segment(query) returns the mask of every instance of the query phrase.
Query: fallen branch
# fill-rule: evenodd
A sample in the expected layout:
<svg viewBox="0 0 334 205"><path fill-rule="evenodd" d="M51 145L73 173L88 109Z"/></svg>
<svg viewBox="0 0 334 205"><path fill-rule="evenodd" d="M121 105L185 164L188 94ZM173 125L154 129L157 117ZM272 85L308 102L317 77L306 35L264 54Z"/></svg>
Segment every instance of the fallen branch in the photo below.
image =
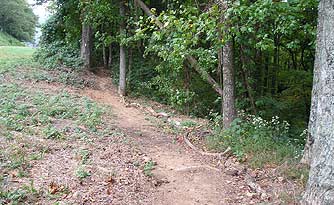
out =
<svg viewBox="0 0 334 205"><path fill-rule="evenodd" d="M200 168L213 170L219 172L221 171L221 170L217 168L209 166L210 165L204 165L200 166L193 166L181 168L174 170L180 172L185 171L189 171L191 170L202 169Z"/></svg>
<svg viewBox="0 0 334 205"><path fill-rule="evenodd" d="M183 137L184 139L184 141L190 148L204 156L209 156L218 157L220 158L225 155L229 152L231 151L231 149L229 146L224 152L220 153L215 153L205 152L201 150L194 145L189 141L187 137L191 131L189 132Z"/></svg>

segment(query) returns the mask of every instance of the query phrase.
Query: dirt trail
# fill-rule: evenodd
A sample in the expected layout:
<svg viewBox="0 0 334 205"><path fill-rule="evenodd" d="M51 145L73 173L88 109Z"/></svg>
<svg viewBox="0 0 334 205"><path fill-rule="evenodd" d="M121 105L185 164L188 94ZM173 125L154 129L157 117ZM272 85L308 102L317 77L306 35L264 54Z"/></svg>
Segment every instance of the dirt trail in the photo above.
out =
<svg viewBox="0 0 334 205"><path fill-rule="evenodd" d="M229 177L219 170L211 169L206 165L200 162L192 151L188 150L181 146L172 143L172 138L167 136L159 130L150 122L146 120L143 112L133 107L126 107L114 90L110 88L111 82L108 78L99 77L97 81L102 90L87 89L83 90L81 94L88 96L98 102L104 103L112 106L113 113L117 116L116 124L128 134L134 136L134 133L142 132L142 136L136 139L149 157L153 159L157 164L153 173L156 178L163 184L157 187L157 191L154 195L153 204L176 204L180 205L207 204L229 204L226 200L228 196L229 185L227 184Z"/></svg>

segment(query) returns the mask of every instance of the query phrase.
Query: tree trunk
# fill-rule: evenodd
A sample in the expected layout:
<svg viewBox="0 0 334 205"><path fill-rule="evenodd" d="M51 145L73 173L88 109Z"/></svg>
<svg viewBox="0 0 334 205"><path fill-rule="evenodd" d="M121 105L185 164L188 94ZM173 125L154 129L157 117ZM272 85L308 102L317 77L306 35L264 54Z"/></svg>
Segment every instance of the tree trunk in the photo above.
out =
<svg viewBox="0 0 334 205"><path fill-rule="evenodd" d="M241 70L243 81L243 83L247 92L248 98L250 102L253 114L257 115L257 111L254 98L253 96L253 92L252 88L249 83L248 78L248 72L245 68L248 62L249 63L246 59L244 52L244 47L242 46L240 46L240 50L241 66Z"/></svg>
<svg viewBox="0 0 334 205"><path fill-rule="evenodd" d="M109 45L109 49L108 64L108 68L111 68L112 66L112 56L113 58L112 53L112 44Z"/></svg>
<svg viewBox="0 0 334 205"><path fill-rule="evenodd" d="M231 124L236 117L235 100L235 89L234 68L233 41L229 37L228 33L229 33L230 26L227 22L229 21L225 15L223 21L225 24L225 29L224 34L226 42L223 46L223 57L222 66L223 84L222 105L223 125L223 129L227 129L230 128ZM227 10L229 6L229 0L221 0L223 10Z"/></svg>
<svg viewBox="0 0 334 205"><path fill-rule="evenodd" d="M92 62L92 58L93 40L93 32L91 26L87 25L88 24L83 23L82 28L81 48L81 57L83 60L83 64L85 69L91 70Z"/></svg>
<svg viewBox="0 0 334 205"><path fill-rule="evenodd" d="M127 76L128 82L130 82L132 82L132 72L133 56L133 52L132 48L129 48L128 51L128 61ZM132 84L129 83L128 85L128 89L131 89L130 85Z"/></svg>
<svg viewBox="0 0 334 205"><path fill-rule="evenodd" d="M119 94L123 96L127 95L126 94L126 53L125 51L126 49L124 45L120 44L120 66L119 85ZM120 17L122 18L120 26L120 33L123 34L125 33L125 24L124 20L125 14L125 3L126 2L122 1L120 3Z"/></svg>
<svg viewBox="0 0 334 205"><path fill-rule="evenodd" d="M103 48L103 61L104 69L108 69L108 61L107 54L107 50L105 45L104 44L102 50Z"/></svg>
<svg viewBox="0 0 334 205"><path fill-rule="evenodd" d="M315 204L334 204L334 102L334 26L334 2L327 0L320 0L319 9L318 26L317 43L312 96L312 108L309 125L309 132L313 142L305 154L311 156L310 165L310 173L306 191L303 197L302 204L312 205Z"/></svg>
<svg viewBox="0 0 334 205"><path fill-rule="evenodd" d="M224 129L226 129L230 128L232 122L235 118L236 116L235 101L235 88L234 75L233 54L233 43L230 39L223 47L223 72L222 70L223 76L223 90L222 101L223 125Z"/></svg>

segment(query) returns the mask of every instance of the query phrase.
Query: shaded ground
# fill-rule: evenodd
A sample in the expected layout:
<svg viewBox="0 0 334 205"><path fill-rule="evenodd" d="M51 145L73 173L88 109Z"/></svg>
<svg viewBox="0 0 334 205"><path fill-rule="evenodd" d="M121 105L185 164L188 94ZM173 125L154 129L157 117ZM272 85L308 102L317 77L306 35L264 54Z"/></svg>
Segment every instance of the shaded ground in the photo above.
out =
<svg viewBox="0 0 334 205"><path fill-rule="evenodd" d="M204 156L186 146L183 140L184 130L173 127L166 119L156 117L150 107L146 107L119 97L108 74L101 72L97 74L85 73L78 77L70 71L57 72L40 69L30 69L15 66L20 70L3 69L0 76L1 88L7 92L12 85L16 86L10 93L13 98L4 98L2 105L12 105L12 110L2 117L7 121L13 117L10 113L20 113L20 105L26 104L29 108L20 125L25 125L23 129L13 129L5 123L0 123L3 127L0 138L1 151L0 156L1 189L0 204L14 203L41 204L182 204L256 204L260 203L281 204L285 201L291 204L295 203L289 195L298 195L296 184L275 175L275 167L264 170L249 170L240 164L232 157L227 158ZM69 103L65 104L54 100L54 96ZM37 122L32 119L31 115L39 116ZM186 119L185 117L175 116L174 120ZM37 99L37 93L46 97ZM78 107L80 111L75 111L72 107ZM47 111L55 109L57 114ZM202 124L201 120L190 119ZM46 123L41 119L48 118ZM12 99L17 103L11 104ZM104 112L99 114L99 109ZM287 199L283 198L286 193Z"/></svg>

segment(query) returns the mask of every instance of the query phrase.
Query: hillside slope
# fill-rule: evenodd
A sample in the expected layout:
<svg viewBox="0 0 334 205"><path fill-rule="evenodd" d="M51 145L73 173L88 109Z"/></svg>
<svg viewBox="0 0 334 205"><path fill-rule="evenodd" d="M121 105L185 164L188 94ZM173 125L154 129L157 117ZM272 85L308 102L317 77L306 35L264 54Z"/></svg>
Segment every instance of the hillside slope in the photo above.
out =
<svg viewBox="0 0 334 205"><path fill-rule="evenodd" d="M0 31L0 46L24 46L24 44L15 38L8 34Z"/></svg>

